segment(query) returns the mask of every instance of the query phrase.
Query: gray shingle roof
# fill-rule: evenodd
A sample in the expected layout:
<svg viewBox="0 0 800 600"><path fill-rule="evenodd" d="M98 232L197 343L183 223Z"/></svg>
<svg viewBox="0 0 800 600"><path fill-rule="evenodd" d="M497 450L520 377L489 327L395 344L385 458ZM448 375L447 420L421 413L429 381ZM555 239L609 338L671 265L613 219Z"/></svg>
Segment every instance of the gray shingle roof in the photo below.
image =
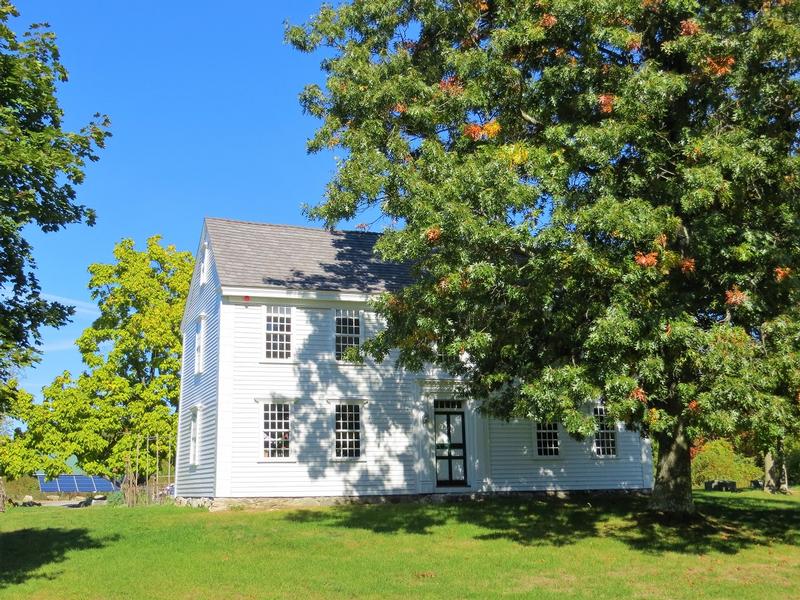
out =
<svg viewBox="0 0 800 600"><path fill-rule="evenodd" d="M405 265L380 261L372 250L380 234L367 232L334 231L304 227L238 221L208 217L205 222L221 285L230 286L366 292L370 293L396 289L410 282L410 273Z"/></svg>

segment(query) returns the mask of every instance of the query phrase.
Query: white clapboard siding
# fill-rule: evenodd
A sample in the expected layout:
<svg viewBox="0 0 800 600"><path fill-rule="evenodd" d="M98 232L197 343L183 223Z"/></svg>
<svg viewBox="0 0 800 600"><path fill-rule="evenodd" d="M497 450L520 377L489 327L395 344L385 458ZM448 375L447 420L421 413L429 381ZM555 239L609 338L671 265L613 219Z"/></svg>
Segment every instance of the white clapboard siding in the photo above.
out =
<svg viewBox="0 0 800 600"><path fill-rule="evenodd" d="M638 433L626 431L619 425L616 434L617 454L615 458L608 457L600 458L594 456L591 438L577 442L559 427L559 439L560 445L558 457L537 457L534 423L523 420L507 422L491 419L488 423L489 472L484 480L484 488L493 491L633 489L647 488L651 486L652 469L649 444L642 440Z"/></svg>
<svg viewBox="0 0 800 600"><path fill-rule="evenodd" d="M418 393L416 377L394 369L390 362L377 368L372 361L363 366L338 364L333 355L333 308L324 306L294 306L292 313L293 360L268 362L264 358L264 309L260 303L225 305L226 325L233 328L233 354L231 362L231 412L229 485L223 477L217 494L236 497L257 496L329 496L417 492L412 406ZM362 459L358 461L336 460L333 455L333 415L336 401L354 401L362 403ZM290 461L263 458L263 399L275 402L289 402L292 407L292 456ZM365 312L363 322L366 336L374 332L376 322L372 315Z"/></svg>
<svg viewBox="0 0 800 600"><path fill-rule="evenodd" d="M442 394L423 394L420 380L444 376L434 370L424 375L395 369L391 358L379 366L370 361L361 366L343 364L334 360L334 302L294 301L292 316L292 361L267 361L264 357L264 305L267 301L224 300L221 314L223 331L220 436L216 497L283 497L464 492L460 489L435 488L433 470L432 401ZM467 439L469 450L469 489L491 491L594 489L637 489L650 487L649 447L635 433L619 431L617 437L618 458L600 460L592 455L590 442L576 442L560 431L561 453L559 459L536 459L533 426L528 422L508 423L480 418L471 402L467 410ZM358 461L335 460L333 453L334 406L337 401L354 401L362 403L362 459ZM291 404L291 455L290 460L263 458L263 404L267 401ZM369 311L363 313L365 337L376 333L379 322ZM428 424L423 424L422 414L428 414Z"/></svg>
<svg viewBox="0 0 800 600"><path fill-rule="evenodd" d="M209 497L214 495L217 452L217 404L220 319L220 288L212 247L206 255L209 261L207 281L201 285L200 274L203 246L207 237L204 230L188 297L182 326L184 345L179 412L176 475L176 494L182 496ZM205 344L202 374L195 375L193 350L194 346L195 324L200 315L205 315ZM198 459L196 465L189 465L190 433L190 421L192 409L198 409Z"/></svg>

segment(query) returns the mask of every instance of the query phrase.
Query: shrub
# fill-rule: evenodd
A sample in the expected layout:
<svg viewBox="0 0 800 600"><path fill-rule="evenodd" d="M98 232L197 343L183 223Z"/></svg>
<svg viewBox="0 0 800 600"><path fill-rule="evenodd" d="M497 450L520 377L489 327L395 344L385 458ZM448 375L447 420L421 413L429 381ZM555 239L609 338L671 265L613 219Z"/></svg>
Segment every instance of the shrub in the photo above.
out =
<svg viewBox="0 0 800 600"><path fill-rule="evenodd" d="M44 496L40 491L37 478L28 476L25 476L14 479L4 479L7 496L17 501L21 501L24 496L29 495L40 501Z"/></svg>
<svg viewBox="0 0 800 600"><path fill-rule="evenodd" d="M107 504L110 506L125 506L125 499L123 493L119 491L108 493L107 498Z"/></svg>
<svg viewBox="0 0 800 600"><path fill-rule="evenodd" d="M736 481L738 487L750 487L751 480L763 478L762 470L756 465L753 459L739 455L735 452L731 443L726 440L715 440L706 443L700 448L692 462L692 482L694 486L702 486L705 481L716 480L729 480Z"/></svg>

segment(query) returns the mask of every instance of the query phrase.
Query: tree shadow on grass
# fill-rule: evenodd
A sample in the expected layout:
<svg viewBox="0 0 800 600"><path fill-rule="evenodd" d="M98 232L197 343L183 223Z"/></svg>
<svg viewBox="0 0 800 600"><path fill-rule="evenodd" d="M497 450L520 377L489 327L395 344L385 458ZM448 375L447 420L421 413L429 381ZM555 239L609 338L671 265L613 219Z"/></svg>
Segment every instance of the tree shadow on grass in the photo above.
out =
<svg viewBox="0 0 800 600"><path fill-rule="evenodd" d="M295 511L286 515L289 520L335 527L362 529L380 533L434 534L436 528L456 523L478 528L474 539L489 540L506 539L525 546L564 546L599 537L617 540L639 551L656 554L671 552L699 555L714 551L732 555L749 547L770 545L775 543L800 544L800 505L790 501L784 503L745 497L698 497L699 514L690 520L676 522L646 511L647 498L631 496L584 495L568 499L508 497L444 504L347 505L327 511Z"/></svg>
<svg viewBox="0 0 800 600"><path fill-rule="evenodd" d="M77 550L99 549L118 540L120 536L112 536L97 538L91 536L88 529L82 528L67 529L63 528L51 528L39 529L30 528L0 533L0 589L22 583L29 579L37 578L54 579L59 573L44 574L36 573L39 568L52 564L63 562L69 552Z"/></svg>

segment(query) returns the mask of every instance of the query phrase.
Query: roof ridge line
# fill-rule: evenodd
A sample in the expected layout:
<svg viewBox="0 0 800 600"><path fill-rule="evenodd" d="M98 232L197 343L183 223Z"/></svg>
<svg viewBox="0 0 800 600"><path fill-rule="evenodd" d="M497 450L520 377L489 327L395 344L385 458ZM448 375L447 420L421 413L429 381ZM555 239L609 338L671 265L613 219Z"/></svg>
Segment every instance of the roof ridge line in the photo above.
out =
<svg viewBox="0 0 800 600"><path fill-rule="evenodd" d="M219 221L233 223L253 225L286 229L297 229L305 231L309 231L332 234L341 233L351 233L378 236L382 235L381 232L354 230L330 230L323 228L290 224L284 224L235 219L223 217L212 217L206 216L203 221Z"/></svg>

